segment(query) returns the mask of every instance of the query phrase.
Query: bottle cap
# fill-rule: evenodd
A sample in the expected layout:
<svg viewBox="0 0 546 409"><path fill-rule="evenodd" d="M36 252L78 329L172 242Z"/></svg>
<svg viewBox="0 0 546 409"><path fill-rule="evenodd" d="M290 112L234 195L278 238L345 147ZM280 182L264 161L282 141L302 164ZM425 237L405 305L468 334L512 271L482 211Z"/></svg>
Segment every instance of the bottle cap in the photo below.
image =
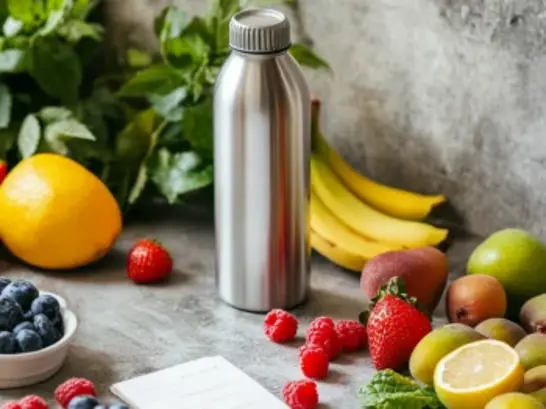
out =
<svg viewBox="0 0 546 409"><path fill-rule="evenodd" d="M290 33L290 25L286 16L282 13L278 11L270 9L248 9L235 14L232 18L230 23L229 36L230 47L235 50L245 53L263 54L280 52L289 48L291 44Z"/></svg>

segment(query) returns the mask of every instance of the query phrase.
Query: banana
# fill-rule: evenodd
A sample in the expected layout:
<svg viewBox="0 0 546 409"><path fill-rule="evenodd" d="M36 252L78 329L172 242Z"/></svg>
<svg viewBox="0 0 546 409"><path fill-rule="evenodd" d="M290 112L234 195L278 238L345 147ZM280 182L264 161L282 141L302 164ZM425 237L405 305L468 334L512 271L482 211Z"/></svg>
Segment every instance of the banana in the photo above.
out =
<svg viewBox="0 0 546 409"><path fill-rule="evenodd" d="M339 247L320 236L316 231L312 230L311 231L310 239L313 249L326 258L337 265L349 270L357 272L361 272L362 269L366 261L363 257Z"/></svg>
<svg viewBox="0 0 546 409"><path fill-rule="evenodd" d="M442 195L424 195L380 184L362 175L349 164L333 149L329 146L319 128L320 101L313 99L312 108L314 126L313 147L317 153L323 156L325 160L334 172L351 191L374 208L394 217L410 220L423 220L435 206L444 202L446 198Z"/></svg>
<svg viewBox="0 0 546 409"><path fill-rule="evenodd" d="M344 186L341 181L320 156L313 154L311 160L311 181L312 189L330 211L335 215L346 225L350 227L358 233L375 241L411 248L440 244L447 236L448 230L440 229L422 222L403 220L384 214L367 205Z"/></svg>
<svg viewBox="0 0 546 409"><path fill-rule="evenodd" d="M312 230L331 243L335 243L337 247L344 249L348 252L359 255L366 259L369 259L385 252L402 249L402 246L376 242L363 237L349 228L338 219L330 211L322 202L312 190L310 204L310 222Z"/></svg>

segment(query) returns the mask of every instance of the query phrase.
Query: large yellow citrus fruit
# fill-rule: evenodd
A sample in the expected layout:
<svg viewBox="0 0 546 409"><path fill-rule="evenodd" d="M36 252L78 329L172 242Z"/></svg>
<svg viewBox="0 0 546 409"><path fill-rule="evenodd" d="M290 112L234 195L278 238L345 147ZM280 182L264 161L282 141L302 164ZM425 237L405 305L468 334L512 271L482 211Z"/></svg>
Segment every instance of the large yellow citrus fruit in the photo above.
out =
<svg viewBox="0 0 546 409"><path fill-rule="evenodd" d="M116 200L102 181L78 163L61 155L45 153L36 155L20 162L8 175L0 187L0 236L5 245L13 254L29 264L46 269L68 269L82 266L102 258L112 247L121 231L122 225L122 216Z"/></svg>
<svg viewBox="0 0 546 409"><path fill-rule="evenodd" d="M449 409L484 408L487 403L497 396L506 393L517 391L523 383L524 371L516 351L507 344L496 340L483 340L467 344L450 353L441 360L436 367L434 375L434 387L441 402Z"/></svg>

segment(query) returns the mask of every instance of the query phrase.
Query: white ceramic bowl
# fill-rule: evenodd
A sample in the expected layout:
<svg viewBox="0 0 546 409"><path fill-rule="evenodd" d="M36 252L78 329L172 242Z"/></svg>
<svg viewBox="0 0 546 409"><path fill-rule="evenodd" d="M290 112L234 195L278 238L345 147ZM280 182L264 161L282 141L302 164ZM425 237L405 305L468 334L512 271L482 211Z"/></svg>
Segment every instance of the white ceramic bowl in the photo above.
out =
<svg viewBox="0 0 546 409"><path fill-rule="evenodd" d="M45 292L41 292L41 294L50 294L57 298L61 307L61 312L64 325L64 334L62 338L53 345L38 351L27 353L23 353L10 355L4 354L0 354L0 389L4 389L28 386L42 382L55 374L62 366L67 356L69 345L74 335L78 325L77 319L74 313L67 309L66 301L61 297L56 294Z"/></svg>

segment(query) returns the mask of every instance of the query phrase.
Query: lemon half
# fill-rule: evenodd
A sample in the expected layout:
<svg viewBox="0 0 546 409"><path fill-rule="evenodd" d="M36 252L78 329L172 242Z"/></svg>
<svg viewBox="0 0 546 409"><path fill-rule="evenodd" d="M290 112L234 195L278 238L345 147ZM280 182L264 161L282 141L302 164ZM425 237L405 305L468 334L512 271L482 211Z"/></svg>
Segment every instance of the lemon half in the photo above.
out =
<svg viewBox="0 0 546 409"><path fill-rule="evenodd" d="M443 358L436 367L434 375L434 387L441 402L449 409L483 409L488 402L498 395L518 390L523 381L524 369L515 350L506 343L495 340L484 340L474 342L460 347Z"/></svg>

